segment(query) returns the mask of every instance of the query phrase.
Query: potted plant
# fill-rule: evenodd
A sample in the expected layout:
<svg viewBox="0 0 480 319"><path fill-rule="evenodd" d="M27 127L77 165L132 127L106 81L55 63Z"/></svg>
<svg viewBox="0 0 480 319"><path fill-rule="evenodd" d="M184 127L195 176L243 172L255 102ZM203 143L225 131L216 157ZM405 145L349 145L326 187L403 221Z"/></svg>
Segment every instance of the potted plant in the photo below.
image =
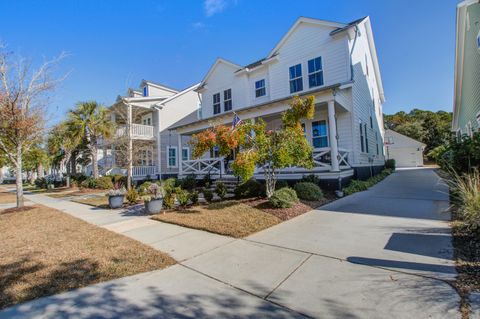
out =
<svg viewBox="0 0 480 319"><path fill-rule="evenodd" d="M155 183L152 183L147 189L148 194L150 194L150 197L145 199L144 201L145 205L145 209L148 214L154 214L158 213L162 210L163 202L164 191L162 187Z"/></svg>
<svg viewBox="0 0 480 319"><path fill-rule="evenodd" d="M115 184L113 189L109 190L107 194L110 208L114 209L122 207L126 193L126 189L124 187L120 187L119 184Z"/></svg>

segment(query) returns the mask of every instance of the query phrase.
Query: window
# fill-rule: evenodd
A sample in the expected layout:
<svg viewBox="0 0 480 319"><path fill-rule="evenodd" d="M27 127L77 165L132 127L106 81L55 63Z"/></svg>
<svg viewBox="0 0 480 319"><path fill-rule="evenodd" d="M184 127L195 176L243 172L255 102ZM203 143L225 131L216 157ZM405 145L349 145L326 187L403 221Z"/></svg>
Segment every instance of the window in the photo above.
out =
<svg viewBox="0 0 480 319"><path fill-rule="evenodd" d="M323 75L322 60L320 56L316 58L308 61L308 72L309 86L310 88L314 87L321 86L324 84Z"/></svg>
<svg viewBox="0 0 480 319"><path fill-rule="evenodd" d="M213 113L216 114L220 113L221 109L220 108L220 93L217 93L213 95Z"/></svg>
<svg viewBox="0 0 480 319"><path fill-rule="evenodd" d="M373 119L371 115L370 116L370 128L374 129L373 128Z"/></svg>
<svg viewBox="0 0 480 319"><path fill-rule="evenodd" d="M302 72L301 64L296 65L289 68L290 88L290 93L294 93L303 90L303 83Z"/></svg>
<svg viewBox="0 0 480 319"><path fill-rule="evenodd" d="M360 134L361 148L361 152L365 152L365 144L363 130L363 126L361 122L359 125L360 130Z"/></svg>
<svg viewBox="0 0 480 319"><path fill-rule="evenodd" d="M177 147L173 147L169 146L167 148L168 159L167 163L167 167L177 167Z"/></svg>
<svg viewBox="0 0 480 319"><path fill-rule="evenodd" d="M368 137L367 132L367 125L365 122L364 126L365 136L364 134L365 138L365 149L366 153L369 153Z"/></svg>
<svg viewBox="0 0 480 319"><path fill-rule="evenodd" d="M144 118L143 121L143 125L151 125L151 119L150 117L148 118Z"/></svg>
<svg viewBox="0 0 480 319"><path fill-rule="evenodd" d="M153 150L151 147L147 147L139 150L137 154L137 159L136 161L138 166L152 166L153 164Z"/></svg>
<svg viewBox="0 0 480 319"><path fill-rule="evenodd" d="M219 156L219 148L216 146L214 146L210 151L210 158L218 158Z"/></svg>
<svg viewBox="0 0 480 319"><path fill-rule="evenodd" d="M182 150L182 161L186 161L190 159L190 149L187 147L183 147Z"/></svg>
<svg viewBox="0 0 480 319"><path fill-rule="evenodd" d="M379 143L378 138L378 134L375 130L376 145L376 154L379 155Z"/></svg>
<svg viewBox="0 0 480 319"><path fill-rule="evenodd" d="M143 96L146 97L148 96L148 86L144 86L143 89Z"/></svg>
<svg viewBox="0 0 480 319"><path fill-rule="evenodd" d="M224 91L224 112L232 110L232 96L231 89L228 89Z"/></svg>
<svg viewBox="0 0 480 319"><path fill-rule="evenodd" d="M267 95L266 94L265 81L265 79L261 79L263 80L256 81L255 84L255 94L256 98Z"/></svg>
<svg viewBox="0 0 480 319"><path fill-rule="evenodd" d="M312 141L314 148L317 148L328 147L328 142L327 125L325 120L320 120L322 121L318 121L312 122Z"/></svg>

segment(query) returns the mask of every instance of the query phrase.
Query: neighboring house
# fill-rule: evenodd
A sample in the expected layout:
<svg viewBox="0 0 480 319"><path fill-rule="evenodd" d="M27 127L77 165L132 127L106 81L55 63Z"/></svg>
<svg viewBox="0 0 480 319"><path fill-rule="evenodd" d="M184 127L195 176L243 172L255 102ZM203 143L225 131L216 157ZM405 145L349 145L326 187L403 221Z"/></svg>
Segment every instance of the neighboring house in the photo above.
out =
<svg viewBox="0 0 480 319"><path fill-rule="evenodd" d="M115 143L103 142L99 154L99 163L104 174L127 174L128 164L130 155L132 164L132 175L134 180L141 180L149 177L158 179L160 172L165 176L178 175L178 164L180 159L190 160L190 148L188 144L189 137L185 137L179 142L177 135L173 132L168 130L169 126L183 118L197 114L200 103L200 94L194 91L199 85L194 85L184 90L180 91L145 80L141 82L139 91L130 89L127 97L118 97L116 102L110 108L112 119L117 125ZM132 151L129 156L128 147L130 142Z"/></svg>
<svg viewBox="0 0 480 319"><path fill-rule="evenodd" d="M423 166L423 153L427 144L423 143L389 129L385 130L385 131L385 151L387 159L395 159L396 165L398 167L414 167Z"/></svg>
<svg viewBox="0 0 480 319"><path fill-rule="evenodd" d="M305 135L314 148L314 168L309 170L297 167L281 170L278 179L298 179L310 174L315 174L326 183L338 185L338 179L361 178L369 176L372 169L376 172L384 168L382 106L384 99L382 81L369 16L347 24L300 17L265 58L244 67L220 58L212 66L196 90L203 95L198 119L180 121L171 127L181 136L190 136L215 124L231 124L235 112L243 120L261 118L266 121L268 128L275 129L281 125L281 113L287 109L292 96L315 96L315 118L304 122ZM194 174L199 177L209 173L213 178L230 174L229 165L213 151L200 159L180 162L180 176ZM257 168L255 177L262 179L261 171Z"/></svg>
<svg viewBox="0 0 480 319"><path fill-rule="evenodd" d="M454 107L452 128L458 137L465 134L472 136L473 132L479 131L480 127L480 5L479 0L467 0L458 4L457 9L456 42L455 75Z"/></svg>

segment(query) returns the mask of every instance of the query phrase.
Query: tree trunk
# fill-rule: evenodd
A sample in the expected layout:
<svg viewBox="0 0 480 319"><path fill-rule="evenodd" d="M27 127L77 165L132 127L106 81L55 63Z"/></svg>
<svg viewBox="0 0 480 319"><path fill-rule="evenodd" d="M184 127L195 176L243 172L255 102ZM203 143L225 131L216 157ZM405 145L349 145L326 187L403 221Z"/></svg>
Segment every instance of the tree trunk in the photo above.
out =
<svg viewBox="0 0 480 319"><path fill-rule="evenodd" d="M97 159L98 155L97 153L97 149L96 145L92 145L91 148L91 153L92 166L93 176L96 180L99 176L98 165Z"/></svg>
<svg viewBox="0 0 480 319"><path fill-rule="evenodd" d="M267 198L270 198L273 194L275 190L276 180L275 170L269 167L264 167L264 173L266 184L266 192Z"/></svg>
<svg viewBox="0 0 480 319"><path fill-rule="evenodd" d="M44 169L42 164L40 163L37 168L37 178L43 178L44 176Z"/></svg>
<svg viewBox="0 0 480 319"><path fill-rule="evenodd" d="M66 165L66 188L70 188L70 181L71 169L70 160L69 160Z"/></svg>
<svg viewBox="0 0 480 319"><path fill-rule="evenodd" d="M23 186L22 173L22 148L21 144L17 146L16 163L16 192L17 208L19 208L24 206Z"/></svg>
<svg viewBox="0 0 480 319"><path fill-rule="evenodd" d="M28 175L29 184L34 184L35 178L35 173L33 170L29 172L28 174L29 176Z"/></svg>
<svg viewBox="0 0 480 319"><path fill-rule="evenodd" d="M75 175L76 173L77 175L76 164L77 152L73 152L71 156L70 162L71 164L71 174Z"/></svg>

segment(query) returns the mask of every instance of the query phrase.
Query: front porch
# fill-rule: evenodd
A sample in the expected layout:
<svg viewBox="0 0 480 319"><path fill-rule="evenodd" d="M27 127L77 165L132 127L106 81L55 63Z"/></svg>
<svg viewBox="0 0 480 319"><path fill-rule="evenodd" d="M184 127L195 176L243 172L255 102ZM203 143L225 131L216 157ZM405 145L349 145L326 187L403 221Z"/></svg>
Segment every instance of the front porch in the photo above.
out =
<svg viewBox="0 0 480 319"><path fill-rule="evenodd" d="M321 179L340 179L353 176L354 172L351 165L352 150L341 146L345 145L352 146L349 142L351 138L347 132L340 137L338 126L343 134L346 125L351 124L351 116L349 108L336 101L334 93L316 96L314 119L302 121L302 125L305 133L305 137L313 147L313 159L314 167L310 169L298 167L290 167L279 170L276 176L280 179L291 180L300 179L305 176L314 174ZM219 156L214 148L209 154L205 154L202 158L184 161L180 160L179 165L179 177L192 175L199 179L207 175L214 179L234 177L230 168L233 158L226 159ZM237 110L236 114L243 120L249 119L255 121L260 118L266 122L267 129L274 130L282 125L281 117L283 112L289 107L287 103L274 103L256 108L249 108L245 110ZM211 126L215 120L215 125L222 124L230 125L231 119L227 114L223 114L213 119L200 121L177 129L179 141L182 135L191 135L199 132ZM254 174L255 179L263 179L263 168L257 167Z"/></svg>

